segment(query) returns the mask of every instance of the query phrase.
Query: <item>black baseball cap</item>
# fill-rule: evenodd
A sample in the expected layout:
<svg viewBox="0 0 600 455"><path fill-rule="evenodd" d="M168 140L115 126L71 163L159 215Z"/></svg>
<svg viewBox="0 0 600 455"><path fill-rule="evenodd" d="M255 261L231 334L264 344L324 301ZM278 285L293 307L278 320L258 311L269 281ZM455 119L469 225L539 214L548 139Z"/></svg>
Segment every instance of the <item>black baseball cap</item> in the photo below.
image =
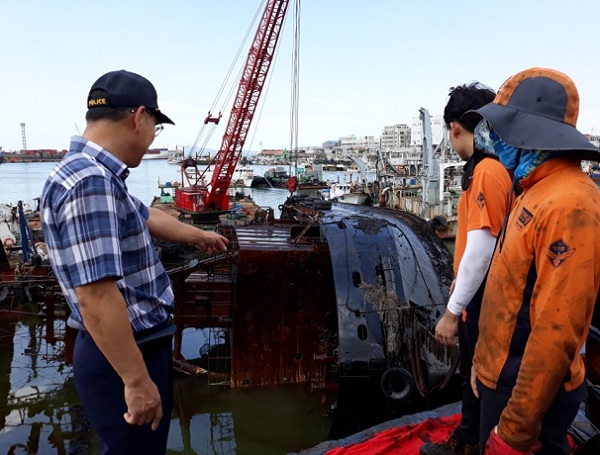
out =
<svg viewBox="0 0 600 455"><path fill-rule="evenodd" d="M175 123L159 110L157 102L157 93L151 82L142 76L135 73L124 70L119 70L106 73L97 80L92 86L89 93L87 103L88 109L100 107L132 108L142 106L149 110L159 124L166 123L173 124ZM102 90L107 93L100 97L90 97L95 90Z"/></svg>

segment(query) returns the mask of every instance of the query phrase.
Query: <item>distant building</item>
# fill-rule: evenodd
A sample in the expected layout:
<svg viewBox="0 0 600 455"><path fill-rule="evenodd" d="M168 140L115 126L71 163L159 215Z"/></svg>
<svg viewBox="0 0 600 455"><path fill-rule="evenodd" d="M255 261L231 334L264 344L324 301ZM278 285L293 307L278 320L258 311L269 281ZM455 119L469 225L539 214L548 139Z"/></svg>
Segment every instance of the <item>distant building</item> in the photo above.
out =
<svg viewBox="0 0 600 455"><path fill-rule="evenodd" d="M405 124L395 124L397 125L385 126L384 127L380 140L380 146L381 150L396 150L408 147L411 145L411 129L409 125Z"/></svg>
<svg viewBox="0 0 600 455"><path fill-rule="evenodd" d="M405 176L417 176L422 167L423 157L423 153L420 147L401 147L403 148L391 149L382 149L381 156L387 160L392 165L402 172Z"/></svg>
<svg viewBox="0 0 600 455"><path fill-rule="evenodd" d="M359 155L373 153L379 149L379 139L373 136L362 136L358 138L354 135L349 135L351 136L340 137L339 142L339 146L334 148L335 151L338 157L347 157L350 155Z"/></svg>
<svg viewBox="0 0 600 455"><path fill-rule="evenodd" d="M265 163L269 164L281 161L287 159L287 152L283 149L264 149L255 156L255 160L261 163Z"/></svg>
<svg viewBox="0 0 600 455"><path fill-rule="evenodd" d="M431 116L432 142L434 147L443 141L445 133L445 125L442 115L438 115L434 116ZM412 146L422 146L423 129L420 117L413 117L410 140Z"/></svg>

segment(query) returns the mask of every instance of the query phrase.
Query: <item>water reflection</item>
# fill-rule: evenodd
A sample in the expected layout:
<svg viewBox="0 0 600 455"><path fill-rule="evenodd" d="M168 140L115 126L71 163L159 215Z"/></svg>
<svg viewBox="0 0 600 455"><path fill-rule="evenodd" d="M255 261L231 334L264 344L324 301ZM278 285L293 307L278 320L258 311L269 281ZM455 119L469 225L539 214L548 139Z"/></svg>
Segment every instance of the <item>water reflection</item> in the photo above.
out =
<svg viewBox="0 0 600 455"><path fill-rule="evenodd" d="M204 379L199 384L197 378L185 377L178 380L175 385L175 402L169 442L169 453L234 454L266 454L279 455L311 447L326 439L331 422L329 418L322 416L328 406L319 402L318 396L307 393L307 385L298 384L286 386L239 389L226 389L219 387L207 389L207 383Z"/></svg>
<svg viewBox="0 0 600 455"><path fill-rule="evenodd" d="M47 332L43 317L24 314L38 312L39 308L33 304L29 307L20 309L23 313L0 311L0 453L13 454L96 454L99 446L97 435L92 430L76 393L72 379L72 369L62 361L64 321L57 320L53 326L56 339L52 342L46 339ZM174 404L167 454L245 455L249 454L279 455L311 447L327 438L331 420L324 416L328 404L319 402L319 396L309 394L308 385L303 384L275 387L236 389L207 385L216 382L214 376L209 379L179 375L176 379L174 389ZM184 339L184 354L188 355L199 350L198 337L189 333Z"/></svg>
<svg viewBox="0 0 600 455"><path fill-rule="evenodd" d="M15 314L0 312L0 453L19 454L51 453L66 454L88 453L95 439L84 412L74 391L71 375L71 369L56 359L61 358L62 343L48 343L45 337L45 329L39 318L21 315L17 318ZM57 333L64 329L64 322L56 322L54 328Z"/></svg>

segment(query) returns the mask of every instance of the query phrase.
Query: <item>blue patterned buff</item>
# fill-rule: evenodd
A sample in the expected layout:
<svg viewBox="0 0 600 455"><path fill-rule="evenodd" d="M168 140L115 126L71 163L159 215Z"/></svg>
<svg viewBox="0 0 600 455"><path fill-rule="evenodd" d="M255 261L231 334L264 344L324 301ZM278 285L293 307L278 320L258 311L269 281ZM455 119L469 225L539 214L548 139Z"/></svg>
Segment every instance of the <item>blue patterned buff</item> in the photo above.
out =
<svg viewBox="0 0 600 455"><path fill-rule="evenodd" d="M518 148L506 142L500 138L486 119L482 119L476 127L474 133L474 139L476 147L489 153L498 156L502 164L509 170L514 171L514 176L518 182L530 175L535 168L552 157L563 154L563 152Z"/></svg>

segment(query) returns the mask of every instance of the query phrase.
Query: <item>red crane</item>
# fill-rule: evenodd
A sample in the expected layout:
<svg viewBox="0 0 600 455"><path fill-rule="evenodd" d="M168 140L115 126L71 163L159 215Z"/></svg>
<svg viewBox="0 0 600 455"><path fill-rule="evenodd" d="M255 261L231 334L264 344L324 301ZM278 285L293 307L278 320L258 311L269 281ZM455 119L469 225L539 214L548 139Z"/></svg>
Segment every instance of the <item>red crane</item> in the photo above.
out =
<svg viewBox="0 0 600 455"><path fill-rule="evenodd" d="M247 57L227 126L218 152L212 162L215 166L210 184L198 186L199 178L188 188L176 189L176 206L197 213L204 211L225 211L229 209L229 199L228 190L235 168L238 164L247 135L274 56L287 11L289 0L268 0ZM182 167L182 171L193 166L194 170L187 176L191 181L190 175L204 175L198 173L196 165L188 160ZM196 198L196 203L190 204L190 198ZM209 115L208 120L217 123ZM202 204L199 204L199 197L203 198Z"/></svg>

